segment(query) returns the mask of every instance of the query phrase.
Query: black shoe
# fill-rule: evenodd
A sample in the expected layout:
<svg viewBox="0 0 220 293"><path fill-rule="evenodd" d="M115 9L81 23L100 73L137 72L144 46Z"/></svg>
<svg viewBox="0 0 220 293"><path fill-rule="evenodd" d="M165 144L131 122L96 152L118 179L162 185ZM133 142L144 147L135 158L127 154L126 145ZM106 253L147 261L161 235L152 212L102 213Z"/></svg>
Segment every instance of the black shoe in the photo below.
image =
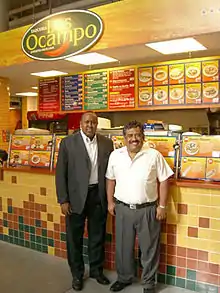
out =
<svg viewBox="0 0 220 293"><path fill-rule="evenodd" d="M156 293L156 289L154 288L148 288L150 289L146 288L143 290L143 293Z"/></svg>
<svg viewBox="0 0 220 293"><path fill-rule="evenodd" d="M110 287L110 291L114 292L118 292L122 290L128 286L132 284L132 282L127 283L119 282L121 281L117 281Z"/></svg>
<svg viewBox="0 0 220 293"><path fill-rule="evenodd" d="M72 288L76 291L81 291L83 288L83 280L84 279L80 278L81 279L74 277L72 281Z"/></svg>
<svg viewBox="0 0 220 293"><path fill-rule="evenodd" d="M90 278L96 279L96 281L100 284L105 285L109 285L110 283L109 279L102 273L101 272L98 276L96 275L92 275L91 273Z"/></svg>

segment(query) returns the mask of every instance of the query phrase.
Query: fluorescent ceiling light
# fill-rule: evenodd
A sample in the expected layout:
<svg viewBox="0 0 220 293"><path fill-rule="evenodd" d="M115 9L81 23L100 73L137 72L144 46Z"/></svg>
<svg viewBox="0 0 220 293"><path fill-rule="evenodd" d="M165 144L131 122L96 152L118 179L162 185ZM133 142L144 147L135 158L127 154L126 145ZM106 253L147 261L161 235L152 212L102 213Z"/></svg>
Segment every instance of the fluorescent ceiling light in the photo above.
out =
<svg viewBox="0 0 220 293"><path fill-rule="evenodd" d="M185 38L183 39L179 39L167 41L150 43L145 44L146 46L151 48L163 54L173 54L187 52L198 51L203 50L207 50L207 48L193 38Z"/></svg>
<svg viewBox="0 0 220 293"><path fill-rule="evenodd" d="M9 110L15 110L17 108L11 107L10 106Z"/></svg>
<svg viewBox="0 0 220 293"><path fill-rule="evenodd" d="M39 95L35 92L25 92L21 93L16 93L16 96L21 96L32 97L37 96Z"/></svg>
<svg viewBox="0 0 220 293"><path fill-rule="evenodd" d="M37 90L39 88L37 86L33 86L32 89Z"/></svg>
<svg viewBox="0 0 220 293"><path fill-rule="evenodd" d="M53 70L49 70L51 71L47 71L41 72L31 73L31 75L42 77L51 77L63 75L69 74L64 72Z"/></svg>
<svg viewBox="0 0 220 293"><path fill-rule="evenodd" d="M118 60L98 53L86 53L88 54L84 54L71 57L70 57L65 60L69 61L85 65L89 65L100 64L104 63L117 62Z"/></svg>

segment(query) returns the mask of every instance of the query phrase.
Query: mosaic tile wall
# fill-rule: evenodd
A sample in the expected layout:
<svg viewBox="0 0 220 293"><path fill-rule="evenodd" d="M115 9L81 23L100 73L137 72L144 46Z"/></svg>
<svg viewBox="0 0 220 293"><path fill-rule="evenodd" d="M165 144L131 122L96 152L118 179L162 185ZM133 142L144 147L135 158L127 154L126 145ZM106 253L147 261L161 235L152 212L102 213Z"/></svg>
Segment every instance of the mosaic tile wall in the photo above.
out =
<svg viewBox="0 0 220 293"><path fill-rule="evenodd" d="M161 259L158 277L158 281L164 283L204 293L220 293L220 190L214 189L206 189L178 188L174 186L170 189L169 209L167 221L162 225L161 246ZM60 213L60 208L56 202L54 183L54 176L50 175L33 174L25 173L18 173L6 171L3 179L0 183L0 240L30 248L42 252L66 258L65 229L65 219ZM109 217L107 226L106 245L106 258L105 267L109 269L114 269L115 248L114 219ZM87 253L87 236L85 231L84 240L84 254L85 262L88 262ZM136 254L137 274L140 274L140 269L138 258L138 246L136 242Z"/></svg>

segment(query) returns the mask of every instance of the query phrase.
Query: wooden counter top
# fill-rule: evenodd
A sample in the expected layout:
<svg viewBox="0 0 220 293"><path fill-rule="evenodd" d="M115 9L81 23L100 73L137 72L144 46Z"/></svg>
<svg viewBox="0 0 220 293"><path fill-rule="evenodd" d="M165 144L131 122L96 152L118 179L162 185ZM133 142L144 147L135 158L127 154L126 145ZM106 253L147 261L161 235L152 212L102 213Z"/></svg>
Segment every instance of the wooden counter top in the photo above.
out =
<svg viewBox="0 0 220 293"><path fill-rule="evenodd" d="M186 180L182 179L174 180L176 179L171 179L170 181L171 185L175 185L179 187L197 188L216 189L220 189L220 182L205 181L199 180ZM50 175L55 175L55 170L51 171L47 169L42 168L22 167L10 167L8 168L6 167L1 170L8 172L6 171L15 172L22 172L35 174Z"/></svg>
<svg viewBox="0 0 220 293"><path fill-rule="evenodd" d="M3 170L5 171L16 172L20 172L36 174L53 175L55 175L55 170L51 171L48 169L42 168L26 167L4 167Z"/></svg>

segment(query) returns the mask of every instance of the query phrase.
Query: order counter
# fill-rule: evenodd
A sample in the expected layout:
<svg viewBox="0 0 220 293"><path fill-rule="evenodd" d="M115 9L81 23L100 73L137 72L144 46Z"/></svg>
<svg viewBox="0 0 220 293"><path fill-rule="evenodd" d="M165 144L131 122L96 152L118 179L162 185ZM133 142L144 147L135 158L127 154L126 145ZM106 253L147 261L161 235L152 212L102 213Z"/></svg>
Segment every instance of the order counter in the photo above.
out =
<svg viewBox="0 0 220 293"><path fill-rule="evenodd" d="M164 283L202 292L219 293L218 289L220 285L220 183L214 183L202 181L171 180L167 220L162 225L161 244L161 259L158 277L158 281ZM6 168L1 170L0 191L0 239L4 241L19 245L60 257L66 257L65 228L65 222L56 199L54 172L48 170L32 168ZM115 226L114 218L109 216L107 224L106 245L106 255L105 268L113 270L115 267ZM85 228L84 243L85 262L87 262L87 234ZM138 244L136 247L136 258L137 272L140 273Z"/></svg>

